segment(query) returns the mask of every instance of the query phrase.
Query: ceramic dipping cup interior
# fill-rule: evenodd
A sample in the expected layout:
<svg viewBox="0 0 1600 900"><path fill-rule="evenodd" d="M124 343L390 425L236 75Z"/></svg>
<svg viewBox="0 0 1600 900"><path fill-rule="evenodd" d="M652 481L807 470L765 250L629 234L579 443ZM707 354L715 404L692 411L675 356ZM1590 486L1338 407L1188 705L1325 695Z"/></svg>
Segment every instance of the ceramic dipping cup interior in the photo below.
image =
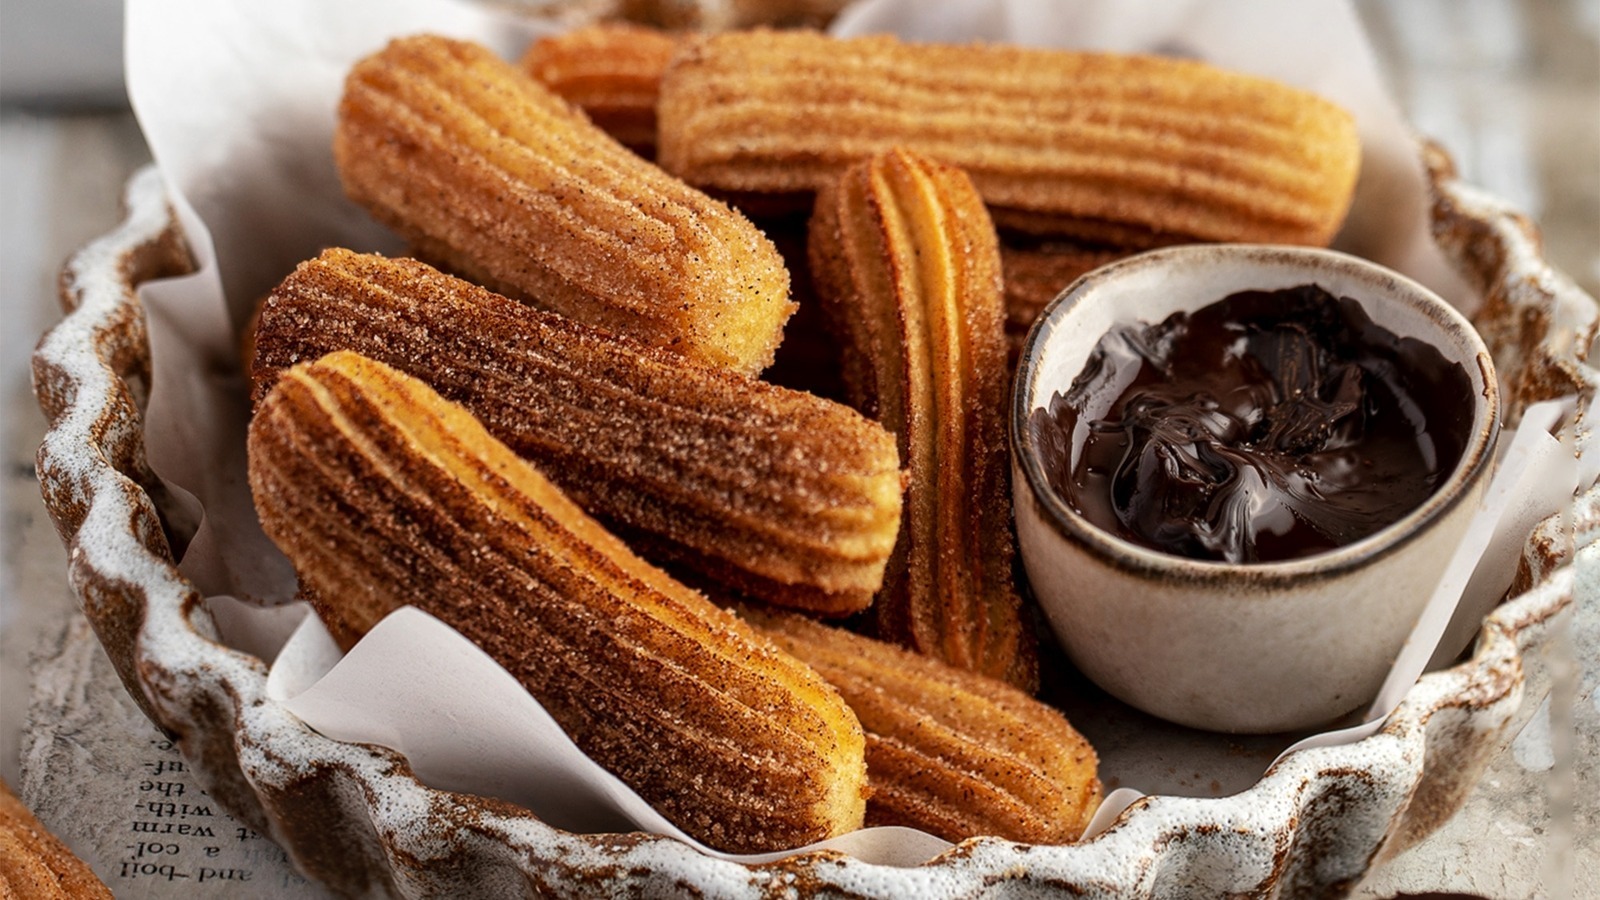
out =
<svg viewBox="0 0 1600 900"><path fill-rule="evenodd" d="M1199 245L1153 251L1095 270L1074 283L1043 312L1025 342L1014 385L1010 421L1016 522L1020 548L1032 588L1060 641L1081 671L1110 693L1141 710L1183 725L1218 731L1262 733L1297 730L1325 724L1371 700L1410 632L1478 504L1498 432L1498 393L1489 352L1468 322L1432 292L1393 271L1345 254L1315 249L1242 245ZM1160 322L1177 311L1192 312L1243 290L1281 290L1307 284L1356 301L1374 323L1400 337L1426 340L1467 375L1473 408L1462 457L1432 495L1396 522L1362 539L1319 554L1284 561L1242 564L1190 559L1137 545L1095 526L1058 495L1047 480L1029 418L1071 387L1102 337L1116 325Z"/></svg>

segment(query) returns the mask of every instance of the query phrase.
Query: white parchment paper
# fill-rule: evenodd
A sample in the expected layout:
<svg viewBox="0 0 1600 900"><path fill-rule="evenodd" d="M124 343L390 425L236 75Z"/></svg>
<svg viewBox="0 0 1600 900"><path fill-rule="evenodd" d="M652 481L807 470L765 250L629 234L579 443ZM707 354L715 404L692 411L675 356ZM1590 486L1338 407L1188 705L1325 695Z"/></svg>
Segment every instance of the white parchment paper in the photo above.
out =
<svg viewBox="0 0 1600 900"><path fill-rule="evenodd" d="M405 752L421 778L437 786L499 796L528 806L553 823L580 829L638 828L677 833L613 778L581 758L538 707L497 665L439 622L413 610L390 617L341 662L316 624L307 622L282 646L296 612L259 613L253 607L288 603L294 595L294 574L255 520L244 475L246 389L238 368L236 334L257 300L299 262L332 245L393 253L398 242L341 195L330 149L336 103L348 66L395 36L426 30L481 41L510 57L543 28L483 5L447 0L302 0L241 4L191 0L127 0L129 94L201 269L191 277L146 286L155 376L145 438L152 467L205 516L181 566L213 600L226 638L275 662L271 690L301 716L332 737L384 743ZM1472 297L1449 271L1426 233L1422 174L1411 136L1387 96L1351 8L1336 0L1284 3L1267 0L1080 0L1076 2L868 0L849 10L835 26L841 34L891 30L914 40L1003 39L1038 45L1174 53L1277 78L1325 94L1355 112L1365 152L1355 206L1336 246L1391 265L1468 308ZM949 845L928 836L898 828L846 838L847 851L888 864L917 864Z"/></svg>

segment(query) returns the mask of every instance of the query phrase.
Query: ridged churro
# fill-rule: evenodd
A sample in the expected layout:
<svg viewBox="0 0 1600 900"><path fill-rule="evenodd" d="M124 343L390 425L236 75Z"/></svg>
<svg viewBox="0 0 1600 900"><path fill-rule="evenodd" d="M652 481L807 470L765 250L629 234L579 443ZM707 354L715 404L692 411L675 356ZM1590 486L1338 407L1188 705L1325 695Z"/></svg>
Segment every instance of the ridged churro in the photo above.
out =
<svg viewBox="0 0 1600 900"><path fill-rule="evenodd" d="M519 64L529 75L583 111L600 128L645 157L653 157L656 143L656 107L661 75L684 38L679 35L628 23L608 23L588 26L538 40L531 45Z"/></svg>
<svg viewBox="0 0 1600 900"><path fill-rule="evenodd" d="M955 665L1032 688L1036 675L1031 636L1021 619L1020 602L1013 580L1007 448L1003 420L1008 379L999 257L994 229L971 182L958 170L897 149L850 168L819 196L811 225L810 254L817 291L836 326L843 349L845 385L857 407L896 434L910 475L900 537L875 609L881 634Z"/></svg>
<svg viewBox="0 0 1600 900"><path fill-rule="evenodd" d="M1181 59L984 45L910 44L885 36L841 40L806 32L757 31L710 36L683 49L662 78L658 154L662 166L696 185L723 192L812 193L859 159L899 146L966 170L1001 226L1080 239L1116 232L1119 246L1142 235L1146 243L1196 240L1326 244L1344 219L1355 181L1360 149L1353 117L1321 97L1276 82Z"/></svg>
<svg viewBox="0 0 1600 900"><path fill-rule="evenodd" d="M333 149L347 194L400 234L423 256L508 296L717 365L752 375L769 364L793 307L788 298L788 275L775 249L745 217L654 167L612 139L571 106L481 46L432 36L399 39L356 65L346 80Z"/></svg>
<svg viewBox="0 0 1600 900"><path fill-rule="evenodd" d="M340 352L286 371L260 404L249 431L249 477L263 527L293 562L302 588L341 645L347 648L388 612L410 602L469 637L520 681L591 758L623 779L667 818L709 845L737 852L791 848L859 827L864 813L864 740L856 718L824 680L727 613L644 562L481 426L471 414L407 375L354 353Z"/></svg>
<svg viewBox="0 0 1600 900"><path fill-rule="evenodd" d="M335 249L304 263L272 292L261 313L253 372L258 401L288 366L338 350L354 350L411 374L472 411L498 439L535 464L581 506L626 537L640 552L757 599L830 615L856 613L871 604L896 539L901 509L901 478L894 436L842 404L716 369L522 305L419 263Z"/></svg>
<svg viewBox="0 0 1600 900"><path fill-rule="evenodd" d="M903 825L918 828L954 842L982 834L1024 842L1058 844L1079 839L1102 794L1094 750L1059 712L1007 684L890 645L797 616L746 609L740 614L782 649L810 665L839 692L858 717L866 734L867 775L871 790L866 815L869 825Z"/></svg>

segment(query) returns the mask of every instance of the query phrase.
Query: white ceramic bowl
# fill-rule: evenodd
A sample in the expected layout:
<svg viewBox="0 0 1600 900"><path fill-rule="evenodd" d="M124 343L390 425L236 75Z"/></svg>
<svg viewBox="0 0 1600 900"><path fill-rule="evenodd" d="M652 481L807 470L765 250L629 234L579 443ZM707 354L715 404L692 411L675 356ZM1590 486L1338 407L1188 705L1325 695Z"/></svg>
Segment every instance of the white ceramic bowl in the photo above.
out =
<svg viewBox="0 0 1600 900"><path fill-rule="evenodd" d="M1155 715L1184 725L1220 731L1267 733L1322 725L1372 699L1421 612L1478 504L1499 426L1499 398L1489 350L1469 323L1434 293L1393 271L1347 254L1307 248L1203 244L1152 251L1093 271L1070 286L1043 312L1023 347L1012 404L1013 487L1020 547L1032 588L1064 647L1085 674L1118 698ZM1406 516L1361 540L1321 554L1279 562L1236 564L1190 559L1135 545L1092 524L1049 486L1029 418L1072 385L1102 336L1116 325L1160 322L1174 312L1192 312L1239 291L1281 289L1315 283L1336 296L1353 298L1376 324L1399 336L1425 339L1468 376L1473 407L1463 455L1438 489Z"/></svg>

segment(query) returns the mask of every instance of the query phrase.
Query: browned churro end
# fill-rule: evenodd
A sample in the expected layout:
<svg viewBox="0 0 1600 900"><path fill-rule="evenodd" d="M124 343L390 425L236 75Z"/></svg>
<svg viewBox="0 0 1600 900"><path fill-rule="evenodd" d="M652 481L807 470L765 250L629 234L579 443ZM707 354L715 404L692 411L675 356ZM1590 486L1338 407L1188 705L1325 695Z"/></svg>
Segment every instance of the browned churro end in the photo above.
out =
<svg viewBox="0 0 1600 900"><path fill-rule="evenodd" d="M638 558L529 465L488 434L472 415L411 377L354 353L341 352L286 370L260 404L249 430L249 476L263 528L293 562L305 593L341 644L348 647L387 612L408 602L434 615L476 642L522 683L591 758L623 779L667 818L707 844L733 851L776 850L802 845L860 826L864 807L863 738L856 718L821 677L731 616Z"/></svg>
<svg viewBox="0 0 1600 900"><path fill-rule="evenodd" d="M742 215L668 175L616 142L565 101L478 45L434 36L402 38L357 64L347 78L335 133L334 154L347 195L408 240L420 254L498 292L711 364L753 375L769 364L793 306L788 297L788 273L772 244Z"/></svg>
<svg viewBox="0 0 1600 900"><path fill-rule="evenodd" d="M910 44L885 36L841 39L805 32L754 31L711 36L680 52L663 77L658 112L661 164L694 184L719 191L783 193L818 190L846 166L898 145L965 170L1001 222L1046 237L1089 239L1091 234L1117 233L1150 241L1239 241L1326 244L1344 219L1355 183L1361 149L1352 115L1328 100L1281 83L1188 60L1136 55L1048 50L986 44Z"/></svg>
<svg viewBox="0 0 1600 900"><path fill-rule="evenodd" d="M680 35L638 25L618 22L592 25L537 40L528 48L520 63L522 69L553 92L585 112L593 123L641 155L653 157L656 143L656 109L660 78L683 39Z"/></svg>
<svg viewBox="0 0 1600 900"><path fill-rule="evenodd" d="M891 645L789 614L743 609L740 614L786 651L812 666L837 689L859 717L866 733L868 782L873 792L866 807L868 824L913 826L955 842L984 834L1033 843L1058 844L1078 840L1101 799L1097 754L1084 737L1056 710L1005 683Z"/></svg>
<svg viewBox="0 0 1600 900"><path fill-rule="evenodd" d="M903 150L892 150L851 167L819 195L811 226L810 253L818 295L827 307L842 347L846 385L855 404L897 435L909 477L900 537L875 609L881 634L947 662L1032 688L1036 678L1032 637L1021 616L1021 603L1013 580L1008 459L1003 418L1008 380L1000 263L995 232L972 183L958 170Z"/></svg>

